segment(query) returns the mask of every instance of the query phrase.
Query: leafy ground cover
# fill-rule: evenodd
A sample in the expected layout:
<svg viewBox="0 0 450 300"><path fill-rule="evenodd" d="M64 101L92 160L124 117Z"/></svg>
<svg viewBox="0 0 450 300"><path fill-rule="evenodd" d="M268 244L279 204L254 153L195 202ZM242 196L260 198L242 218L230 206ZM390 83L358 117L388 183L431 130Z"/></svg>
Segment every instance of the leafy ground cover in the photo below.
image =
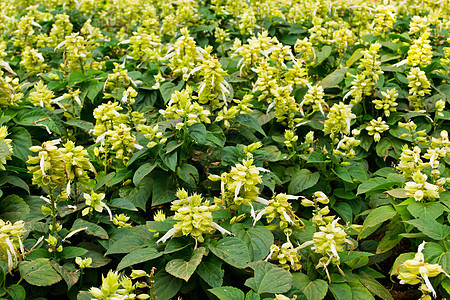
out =
<svg viewBox="0 0 450 300"><path fill-rule="evenodd" d="M279 299L427 299L450 296L450 194L447 190L450 164L449 113L445 108L450 97L450 5L448 1L308 1L242 1L230 0L192 1L90 0L0 1L0 296L4 299Z"/></svg>

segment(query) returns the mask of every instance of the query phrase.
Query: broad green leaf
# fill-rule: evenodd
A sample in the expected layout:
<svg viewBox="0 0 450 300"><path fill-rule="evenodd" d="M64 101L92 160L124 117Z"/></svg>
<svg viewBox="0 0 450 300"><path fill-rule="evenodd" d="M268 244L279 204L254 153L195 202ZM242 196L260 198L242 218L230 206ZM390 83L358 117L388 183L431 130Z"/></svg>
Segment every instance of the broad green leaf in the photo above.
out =
<svg viewBox="0 0 450 300"><path fill-rule="evenodd" d="M292 281L293 277L289 272L268 262L264 261L259 261L251 264L251 266L254 270L254 277L250 278L246 280L245 285L251 288L259 294L268 293L283 293L289 291L292 285Z"/></svg>
<svg viewBox="0 0 450 300"><path fill-rule="evenodd" d="M99 173L104 175L103 176L99 178L95 178L97 179L97 182L93 189L96 191L112 180L115 177L116 173L117 172L113 172L106 174L103 172Z"/></svg>
<svg viewBox="0 0 450 300"><path fill-rule="evenodd" d="M245 295L244 294L240 289L234 287L228 286L224 286L222 287L218 287L211 289L207 290L216 296L219 300L244 300Z"/></svg>
<svg viewBox="0 0 450 300"><path fill-rule="evenodd" d="M405 228L404 224L400 221L400 217L396 217L391 220L392 221L388 224L386 233L383 237L379 243L377 248L376 253L377 254L385 253L393 248L398 245L398 244L402 238L402 234L405 233Z"/></svg>
<svg viewBox="0 0 450 300"><path fill-rule="evenodd" d="M245 296L245 300L261 300L261 296L252 290L249 290Z"/></svg>
<svg viewBox="0 0 450 300"><path fill-rule="evenodd" d="M395 189L394 189L386 191L386 193L395 198L401 199L408 198L406 191L404 188L397 188Z"/></svg>
<svg viewBox="0 0 450 300"><path fill-rule="evenodd" d="M182 259L174 259L168 262L165 268L166 272L176 277L183 279L187 282L194 272L201 261L206 252L206 248L200 247L193 251L193 255L189 261L186 261Z"/></svg>
<svg viewBox="0 0 450 300"><path fill-rule="evenodd" d="M169 82L165 82L161 84L160 89L159 89L163 98L165 105L169 101L174 91L179 91L183 88L184 82L185 81L180 81L178 85L173 84L175 83Z"/></svg>
<svg viewBox="0 0 450 300"><path fill-rule="evenodd" d="M177 174L179 178L180 178L187 183L192 187L196 187L196 184L199 180L199 175L197 169L192 165L188 164L184 164L177 168Z"/></svg>
<svg viewBox="0 0 450 300"><path fill-rule="evenodd" d="M87 253L89 251L85 249L79 247L67 246L69 247L64 247L61 253L59 254L61 258L68 259L76 258L77 256L81 256Z"/></svg>
<svg viewBox="0 0 450 300"><path fill-rule="evenodd" d="M64 122L66 125L73 126L82 129L87 132L88 132L89 134L90 130L94 129L94 127L93 123L87 121L76 119L71 119Z"/></svg>
<svg viewBox="0 0 450 300"><path fill-rule="evenodd" d="M203 280L213 288L222 286L223 283L224 271L221 266L223 262L215 256L210 255L205 257L197 267L196 272Z"/></svg>
<svg viewBox="0 0 450 300"><path fill-rule="evenodd" d="M74 86L78 83L85 81L87 78L85 74L81 71L78 71L78 70L70 73L69 77L67 79L69 88Z"/></svg>
<svg viewBox="0 0 450 300"><path fill-rule="evenodd" d="M108 235L106 231L100 226L82 219L77 219L74 223L70 231L74 231L78 229L85 228L85 232L90 235L96 236L102 239L107 239Z"/></svg>
<svg viewBox="0 0 450 300"><path fill-rule="evenodd" d="M239 223L235 223L231 228L233 233L239 238L247 245L249 249L250 257L251 261L256 261L264 259L268 254L270 250L270 246L274 243L274 238L272 232L264 226L260 226L252 227L245 229L243 224Z"/></svg>
<svg viewBox="0 0 450 300"><path fill-rule="evenodd" d="M171 239L168 241L164 250L164 254L168 254L172 253L177 252L193 244L187 237L179 237L175 239ZM213 257L215 256L211 256L209 257Z"/></svg>
<svg viewBox="0 0 450 300"><path fill-rule="evenodd" d="M144 243L150 241L152 233L148 231L147 226L135 226L129 235L128 234L115 242L109 247L105 255L118 254L125 253L129 253L135 250L139 249L143 247ZM137 228L142 228L143 234L136 234L139 232Z"/></svg>
<svg viewBox="0 0 450 300"><path fill-rule="evenodd" d="M350 67L363 56L362 50L364 50L364 48L359 48L355 50L352 55L346 62L346 66L349 67Z"/></svg>
<svg viewBox="0 0 450 300"><path fill-rule="evenodd" d="M394 263L390 271L390 274L391 276L398 275L398 270L397 272L398 267L406 261L412 259L414 259L415 255L415 253L411 252L407 253L403 253L398 256L394 262Z"/></svg>
<svg viewBox="0 0 450 300"><path fill-rule="evenodd" d="M393 184L386 179L381 177L376 177L368 180L364 182L359 185L357 191L357 195L377 190L384 189L388 187Z"/></svg>
<svg viewBox="0 0 450 300"><path fill-rule="evenodd" d="M339 202L333 206L333 210L335 210L341 217L344 221L348 221L352 222L353 220L352 208L348 203L344 202Z"/></svg>
<svg viewBox="0 0 450 300"><path fill-rule="evenodd" d="M204 145L206 143L207 131L205 125L202 123L196 123L192 125L191 125L188 130L188 135L196 142L200 145Z"/></svg>
<svg viewBox="0 0 450 300"><path fill-rule="evenodd" d="M177 294L181 287L183 283L182 279L177 278L162 270L155 274L155 281L154 285L155 289L156 297L159 300L169 300Z"/></svg>
<svg viewBox="0 0 450 300"><path fill-rule="evenodd" d="M29 185L25 181L20 178L16 176L8 175L6 178L7 182L12 185L21 188L29 193L30 193Z"/></svg>
<svg viewBox="0 0 450 300"><path fill-rule="evenodd" d="M300 291L305 295L308 300L323 300L326 295L328 290L328 286L327 282L321 279L317 279L312 281L306 274L300 273L293 273L293 288Z"/></svg>
<svg viewBox="0 0 450 300"><path fill-rule="evenodd" d="M163 204L168 203L176 199L176 192L175 188L171 186L167 177L161 174L168 174L166 173L159 173L155 174L152 192L152 206L155 206Z"/></svg>
<svg viewBox="0 0 450 300"><path fill-rule="evenodd" d="M335 173L338 177L347 182L352 183L353 183L353 181L351 177L349 172L343 167L341 167L339 166L331 170Z"/></svg>
<svg viewBox="0 0 450 300"><path fill-rule="evenodd" d="M147 202L149 200L152 193L153 185L154 181L153 178L149 175L144 177L140 180L138 185L134 187L127 186L120 188L119 193L120 197L129 200L132 204L141 209L145 211Z"/></svg>
<svg viewBox="0 0 450 300"><path fill-rule="evenodd" d="M26 280L29 284L37 286L49 286L54 284L62 280L62 277L55 270L52 266L49 260L45 258L41 258L31 261L24 261L20 263L19 268L20 273L22 278Z"/></svg>
<svg viewBox="0 0 450 300"><path fill-rule="evenodd" d="M210 244L209 248L213 254L225 261L227 263L237 268L245 268L250 260L250 255L247 247L242 240L236 237L225 237L217 242L215 246Z"/></svg>
<svg viewBox="0 0 450 300"><path fill-rule="evenodd" d="M132 202L126 199L120 198L116 198L112 200L111 201L109 204L110 207L114 207L122 209L134 211L138 211L138 210Z"/></svg>
<svg viewBox="0 0 450 300"><path fill-rule="evenodd" d="M345 283L333 283L329 285L329 289L333 295L337 300L350 300L352 297L352 293L351 289L349 285Z"/></svg>
<svg viewBox="0 0 450 300"><path fill-rule="evenodd" d="M149 163L145 163L139 167L135 172L133 178L133 182L135 186L138 186L141 180L147 175L151 172L152 172L155 167L156 167L156 164Z"/></svg>
<svg viewBox="0 0 450 300"><path fill-rule="evenodd" d="M325 77L320 83L320 84L324 89L334 87L339 85L343 80L348 70L348 68L342 68L334 71L330 74Z"/></svg>
<svg viewBox="0 0 450 300"><path fill-rule="evenodd" d="M379 297L384 300L393 300L393 298L389 291L381 284L375 279L369 275L362 271L359 275L360 282L373 294Z"/></svg>
<svg viewBox="0 0 450 300"><path fill-rule="evenodd" d="M159 155L165 166L167 166L171 171L175 172L176 170L177 163L178 159L178 152L174 151L173 152L167 153L160 152L160 154Z"/></svg>
<svg viewBox="0 0 450 300"><path fill-rule="evenodd" d="M24 219L27 214L30 213L30 209L26 202L20 197L16 195L10 195L0 200L0 218L4 220L8 220L14 222Z"/></svg>
<svg viewBox="0 0 450 300"><path fill-rule="evenodd" d="M55 262L56 261L51 261L51 263L54 269L59 273L66 283L68 287L68 291L69 290L78 282L80 276L80 272L79 269L77 269L73 263L67 263L62 266Z"/></svg>
<svg viewBox="0 0 450 300"><path fill-rule="evenodd" d="M14 119L17 124L25 126L35 126L40 128L45 131L49 130L53 133L61 134L61 133L54 121L44 109L37 107L28 110L24 109L19 112Z"/></svg>
<svg viewBox="0 0 450 300"><path fill-rule="evenodd" d="M6 291L10 296L12 300L26 300L26 292L24 287L18 284L13 284L9 286L8 286L6 290Z"/></svg>
<svg viewBox="0 0 450 300"><path fill-rule="evenodd" d="M8 128L11 134L7 137L12 140L11 144L13 148L12 155L20 159L25 162L28 160L28 156L33 153L28 149L32 146L32 139L30 134L24 127L14 127Z"/></svg>
<svg viewBox="0 0 450 300"><path fill-rule="evenodd" d="M360 283L353 282L349 282L348 285L350 286L352 293L352 300L375 300L375 299L371 293Z"/></svg>
<svg viewBox="0 0 450 300"><path fill-rule="evenodd" d="M264 136L266 136L266 135L262 128L256 119L251 116L252 115L246 114L240 114L236 116L236 121L243 125L256 131Z"/></svg>
<svg viewBox="0 0 450 300"><path fill-rule="evenodd" d="M131 252L124 257L119 264L117 268L117 270L121 270L127 267L140 263L145 262L159 257L164 254L162 253L164 252L159 252L154 248L145 248L141 249L138 249Z"/></svg>
<svg viewBox="0 0 450 300"><path fill-rule="evenodd" d="M288 193L291 194L296 194L313 186L319 181L320 175L317 171L313 173L307 169L302 169L298 171L293 175L288 187Z"/></svg>
<svg viewBox="0 0 450 300"><path fill-rule="evenodd" d="M368 237L371 234L378 228L380 227L382 223L394 217L398 213L389 205L385 205L372 210L363 223L363 227L361 231L358 236L360 239Z"/></svg>
<svg viewBox="0 0 450 300"><path fill-rule="evenodd" d="M321 64L324 60L330 56L332 49L330 46L326 45L324 46L323 46L321 51L317 52L316 59L316 63L317 65Z"/></svg>
<svg viewBox="0 0 450 300"><path fill-rule="evenodd" d="M436 240L444 240L450 233L450 226L441 224L434 220L428 219L416 219L414 220L405 221L405 222L414 226L420 231L429 237Z"/></svg>
<svg viewBox="0 0 450 300"><path fill-rule="evenodd" d="M443 214L444 210L444 206L442 204L435 202L424 203L420 202L414 202L410 204L409 204L407 208L410 213L416 218L421 219L427 219L434 220Z"/></svg>

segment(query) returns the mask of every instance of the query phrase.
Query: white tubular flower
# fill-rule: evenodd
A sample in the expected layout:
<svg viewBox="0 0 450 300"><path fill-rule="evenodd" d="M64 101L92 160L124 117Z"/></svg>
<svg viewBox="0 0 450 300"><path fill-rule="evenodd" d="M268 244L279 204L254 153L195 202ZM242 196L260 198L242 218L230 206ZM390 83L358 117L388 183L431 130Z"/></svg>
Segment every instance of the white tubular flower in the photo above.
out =
<svg viewBox="0 0 450 300"><path fill-rule="evenodd" d="M212 221L211 226L218 230L223 234L225 234L229 235L234 236L234 234L225 229L216 223Z"/></svg>
<svg viewBox="0 0 450 300"><path fill-rule="evenodd" d="M176 233L177 229L175 228L171 228L164 236L159 239L156 243L157 244L162 243L160 242L164 243Z"/></svg>

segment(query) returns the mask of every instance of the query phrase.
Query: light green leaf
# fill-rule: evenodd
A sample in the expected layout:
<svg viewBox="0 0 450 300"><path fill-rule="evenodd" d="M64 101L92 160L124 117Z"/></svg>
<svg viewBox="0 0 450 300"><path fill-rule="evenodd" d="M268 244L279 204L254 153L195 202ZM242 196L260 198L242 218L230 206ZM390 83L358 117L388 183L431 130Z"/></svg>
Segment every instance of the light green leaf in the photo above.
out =
<svg viewBox="0 0 450 300"><path fill-rule="evenodd" d="M359 275L360 282L373 294L379 297L384 300L393 300L393 298L389 291L381 284L375 279L366 273L362 271Z"/></svg>
<svg viewBox="0 0 450 300"><path fill-rule="evenodd" d="M390 271L390 274L391 276L398 275L398 270L397 272L398 267L406 261L412 259L414 259L415 255L415 253L411 252L407 253L403 253L398 256L394 262L394 263Z"/></svg>
<svg viewBox="0 0 450 300"><path fill-rule="evenodd" d="M6 290L6 291L10 296L12 300L26 300L26 292L24 287L18 284L13 284L9 286L8 286Z"/></svg>
<svg viewBox="0 0 450 300"><path fill-rule="evenodd" d="M127 267L140 263L145 262L159 257L164 254L162 253L164 252L159 252L154 248L145 248L141 249L138 249L131 252L124 257L119 264L117 268L117 270L121 270Z"/></svg>
<svg viewBox="0 0 450 300"><path fill-rule="evenodd" d="M329 285L329 289L333 295L337 300L350 300L352 297L352 293L351 289L349 285L345 283L333 283Z"/></svg>
<svg viewBox="0 0 450 300"><path fill-rule="evenodd" d="M165 268L166 272L176 277L183 279L187 282L194 272L201 261L206 252L206 248L201 247L194 250L191 258L189 261L185 261L182 259L174 259L169 262Z"/></svg>
<svg viewBox="0 0 450 300"><path fill-rule="evenodd" d="M212 293L220 300L244 300L245 295L244 294L240 289L233 287L229 286L225 286L223 287L218 287L208 290Z"/></svg>
<svg viewBox="0 0 450 300"><path fill-rule="evenodd" d="M22 278L26 280L29 284L37 286L49 286L54 284L62 280L62 277L55 270L50 263L49 259L43 258L39 258L32 261L23 261L19 266L19 270Z"/></svg>
<svg viewBox="0 0 450 300"><path fill-rule="evenodd" d="M210 255L205 257L197 267L196 272L207 284L214 288L222 286L223 283L224 271L221 267L223 262L215 256Z"/></svg>
<svg viewBox="0 0 450 300"><path fill-rule="evenodd" d="M69 247L64 247L61 253L59 254L61 258L67 259L71 259L77 257L77 256L81 256L87 253L89 251L85 249L79 247L67 246Z"/></svg>
<svg viewBox="0 0 450 300"><path fill-rule="evenodd" d="M30 213L30 209L26 202L20 197L16 195L9 195L0 201L0 218L4 220L8 220L14 222L24 219L27 214Z"/></svg>
<svg viewBox="0 0 450 300"><path fill-rule="evenodd" d="M317 279L313 281L305 274L301 273L293 273L293 286L295 290L299 290L305 295L308 300L322 300L326 296L328 289L328 283L321 279Z"/></svg>
<svg viewBox="0 0 450 300"><path fill-rule="evenodd" d="M365 238L374 232L378 228L380 227L382 223L394 217L398 213L389 205L385 205L372 210L363 223L363 227L358 237L359 239Z"/></svg>
<svg viewBox="0 0 450 300"><path fill-rule="evenodd" d="M334 169L332 169L333 173L335 173L338 177L347 182L352 183L353 183L353 181L351 177L349 172L343 167L342 167L339 166Z"/></svg>
<svg viewBox="0 0 450 300"><path fill-rule="evenodd" d="M107 239L108 235L106 231L100 226L82 219L77 219L74 223L70 231L74 231L78 229L85 228L85 232L90 235L96 236L102 239Z"/></svg>
<svg viewBox="0 0 450 300"><path fill-rule="evenodd" d="M292 176L291 182L289 183L288 190L289 194L296 194L313 186L319 181L320 175L317 171L313 173L307 169L302 169L298 171Z"/></svg>
<svg viewBox="0 0 450 300"><path fill-rule="evenodd" d="M266 135L262 128L256 119L251 116L252 115L246 114L240 114L236 116L236 121L245 126L254 130L258 132L264 136L266 136Z"/></svg>
<svg viewBox="0 0 450 300"><path fill-rule="evenodd" d="M225 261L227 263L237 268L245 268L250 260L250 255L247 247L242 240L236 237L226 237L216 242L218 243L214 246L210 244L209 248L213 254Z"/></svg>
<svg viewBox="0 0 450 300"><path fill-rule="evenodd" d="M410 204L409 204L407 208L410 213L416 218L421 219L427 219L434 220L443 214L444 210L444 206L442 204L435 202L424 203L420 202L414 202Z"/></svg>
<svg viewBox="0 0 450 300"><path fill-rule="evenodd" d="M352 300L375 300L375 299L371 293L360 283L353 282L349 282L348 285L350 286L352 293Z"/></svg>
<svg viewBox="0 0 450 300"><path fill-rule="evenodd" d="M78 281L80 276L80 272L75 266L73 263L67 263L62 266L52 260L51 263L53 267L62 277L66 283L68 287L68 292Z"/></svg>
<svg viewBox="0 0 450 300"><path fill-rule="evenodd" d="M441 224L434 220L426 219L416 219L412 220L406 221L405 222L414 226L418 229L423 233L429 237L436 240L444 240L450 233L450 226Z"/></svg>
<svg viewBox="0 0 450 300"><path fill-rule="evenodd" d="M372 191L385 189L391 186L394 183L392 183L386 179L381 177L376 177L368 180L364 182L359 185L357 191L357 195L370 192Z"/></svg>
<svg viewBox="0 0 450 300"><path fill-rule="evenodd" d="M28 160L28 156L33 153L28 149L32 146L32 139L30 134L25 128L16 126L9 128L10 134L8 137L12 140L11 144L13 148L12 155L20 159L25 162Z"/></svg>
<svg viewBox="0 0 450 300"><path fill-rule="evenodd" d="M320 84L324 89L334 87L339 85L343 80L348 70L348 68L340 68L342 69L338 69L333 72L325 77L320 83Z"/></svg>
<svg viewBox="0 0 450 300"><path fill-rule="evenodd" d="M159 300L167 300L171 299L177 294L181 287L183 283L182 279L176 278L163 270L155 274L155 281L154 285L155 289L156 297Z"/></svg>
<svg viewBox="0 0 450 300"><path fill-rule="evenodd" d="M135 186L138 186L141 180L152 171L156 166L156 164L149 163L145 163L139 167L134 174L133 178L133 182Z"/></svg>
<svg viewBox="0 0 450 300"><path fill-rule="evenodd" d="M245 225L240 223L236 223L231 228L232 232L239 238L247 245L249 249L250 257L251 261L256 261L264 259L268 254L270 250L270 246L274 243L274 238L272 232L264 226L258 226L252 227L245 229Z"/></svg>
<svg viewBox="0 0 450 300"><path fill-rule="evenodd" d="M180 178L187 183L192 187L196 187L196 184L199 180L199 175L197 170L193 165L187 164L186 163L177 168L177 174L179 178Z"/></svg>
<svg viewBox="0 0 450 300"><path fill-rule="evenodd" d="M289 291L292 285L292 275L287 271L268 262L264 261L259 261L251 264L251 266L254 270L254 277L250 278L246 280L245 285L251 288L259 294L268 293L283 293Z"/></svg>
<svg viewBox="0 0 450 300"><path fill-rule="evenodd" d="M206 143L207 131L205 125L202 123L195 123L188 128L188 135L196 142L200 145L204 145Z"/></svg>

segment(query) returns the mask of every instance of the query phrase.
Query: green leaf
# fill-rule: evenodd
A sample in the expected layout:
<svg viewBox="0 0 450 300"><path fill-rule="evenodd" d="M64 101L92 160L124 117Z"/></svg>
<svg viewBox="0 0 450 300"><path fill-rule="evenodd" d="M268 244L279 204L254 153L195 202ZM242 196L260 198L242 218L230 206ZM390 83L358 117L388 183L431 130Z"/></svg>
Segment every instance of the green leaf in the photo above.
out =
<svg viewBox="0 0 450 300"><path fill-rule="evenodd" d="M444 206L442 204L435 202L424 203L416 201L408 205L407 209L415 218L422 219L427 219L434 220L443 214L444 210Z"/></svg>
<svg viewBox="0 0 450 300"><path fill-rule="evenodd" d="M316 65L317 65L321 64L324 60L330 56L332 49L330 46L326 45L324 46L323 46L321 51L317 52L316 61Z"/></svg>
<svg viewBox="0 0 450 300"><path fill-rule="evenodd" d="M85 232L90 235L96 236L102 239L108 239L108 235L106 231L100 226L82 219L77 219L72 226L71 231L74 231L78 229L85 228Z"/></svg>
<svg viewBox="0 0 450 300"><path fill-rule="evenodd" d="M384 300L394 300L392 296L388 290L381 284L375 279L371 276L364 272L359 273L359 279L362 284L373 294L379 297Z"/></svg>
<svg viewBox="0 0 450 300"><path fill-rule="evenodd" d="M420 231L429 237L436 240L444 240L450 233L450 226L441 224L434 220L428 219L414 219L416 220L403 221L414 226Z"/></svg>
<svg viewBox="0 0 450 300"><path fill-rule="evenodd" d="M69 77L67 79L69 88L74 86L78 83L80 83L86 80L87 78L85 74L81 71L79 71L77 70L70 73Z"/></svg>
<svg viewBox="0 0 450 300"><path fill-rule="evenodd" d="M189 127L188 131L188 135L196 142L200 145L204 145L206 143L207 131L205 125L202 123L196 123Z"/></svg>
<svg viewBox="0 0 450 300"><path fill-rule="evenodd" d="M386 179L381 177L376 177L366 181L359 185L357 191L357 195L370 192L376 190L385 189L394 184L392 183Z"/></svg>
<svg viewBox="0 0 450 300"><path fill-rule="evenodd" d="M14 186L19 187L23 189L29 193L30 193L29 185L23 180L20 178L15 176L9 175L6 178L8 183L9 183Z"/></svg>
<svg viewBox="0 0 450 300"><path fill-rule="evenodd" d="M338 166L334 169L332 169L333 173L335 173L338 177L347 182L352 183L353 183L353 181L351 177L349 172L343 167Z"/></svg>
<svg viewBox="0 0 450 300"><path fill-rule="evenodd" d="M222 286L223 282L224 273L225 273L221 266L223 262L215 256L211 255L205 257L197 267L196 272L207 284L214 288Z"/></svg>
<svg viewBox="0 0 450 300"><path fill-rule="evenodd" d="M93 123L87 121L75 119L71 119L64 122L64 123L70 126L76 127L82 129L89 134L90 130L94 129L94 127Z"/></svg>
<svg viewBox="0 0 450 300"><path fill-rule="evenodd" d="M349 282L348 285L350 286L352 293L352 300L375 300L375 299L371 293L360 283L353 282Z"/></svg>
<svg viewBox="0 0 450 300"><path fill-rule="evenodd" d="M50 263L48 259L44 258L40 258L32 261L24 261L20 263L19 268L20 273L22 278L26 280L29 284L37 286L49 286L54 284L62 280L62 277L55 270Z"/></svg>
<svg viewBox="0 0 450 300"><path fill-rule="evenodd" d="M264 136L266 136L266 135L262 128L255 118L248 114L240 114L236 116L236 121L245 126L254 130L258 132Z"/></svg>
<svg viewBox="0 0 450 300"><path fill-rule="evenodd" d="M194 272L201 261L206 252L206 248L201 247L194 250L191 258L188 262L182 259L174 259L168 262L165 268L166 272L178 278L184 279L187 282Z"/></svg>
<svg viewBox="0 0 450 300"><path fill-rule="evenodd" d="M77 283L80 277L80 272L75 266L73 263L67 263L63 265L65 266L60 266L59 264L54 261L50 261L54 269L59 273L66 283L68 287L68 291Z"/></svg>
<svg viewBox="0 0 450 300"><path fill-rule="evenodd" d="M378 228L380 227L382 223L394 217L398 213L389 205L385 205L372 210L363 223L363 227L361 231L358 236L359 240L367 237L371 234Z"/></svg>
<svg viewBox="0 0 450 300"><path fill-rule="evenodd" d="M172 93L176 91L180 91L183 87L184 85L184 81L182 80L176 86L174 83L170 82L165 82L161 84L160 89L159 89L163 98L165 105L170 100Z"/></svg>
<svg viewBox="0 0 450 300"><path fill-rule="evenodd" d="M163 162L171 171L175 172L176 170L177 163L178 159L178 152L174 151L173 152L167 153L160 152L159 156L160 156Z"/></svg>
<svg viewBox="0 0 450 300"><path fill-rule="evenodd" d="M196 184L199 180L199 175L197 170L193 165L187 164L186 163L177 168L177 174L179 178L180 178L187 183L192 187L196 187Z"/></svg>
<svg viewBox="0 0 450 300"><path fill-rule="evenodd" d="M301 273L293 273L293 286L295 290L299 290L305 295L308 300L322 300L326 296L328 289L328 285L325 281L321 279L317 279L313 281L310 279L308 275Z"/></svg>
<svg viewBox="0 0 450 300"><path fill-rule="evenodd" d="M132 204L141 209L145 211L147 203L152 193L152 189L154 188L153 183L154 182L153 178L149 175L144 177L140 180L138 185L134 187L127 186L120 188L119 193L120 197L129 200Z"/></svg>
<svg viewBox="0 0 450 300"><path fill-rule="evenodd" d="M250 255L247 247L242 240L236 237L225 237L217 242L216 246L210 245L208 246L212 253L223 260L227 263L237 268L245 268L250 260Z"/></svg>
<svg viewBox="0 0 450 300"><path fill-rule="evenodd" d="M232 232L246 244L249 250L250 256L250 261L256 261L264 259L268 255L270 248L274 241L274 238L272 232L264 226L251 227L247 229L244 228L245 225L241 223L236 223L231 228Z"/></svg>
<svg viewBox="0 0 450 300"><path fill-rule="evenodd" d="M141 180L147 175L151 172L152 172L155 167L156 167L156 164L149 163L145 163L139 167L135 172L133 178L133 182L135 186L138 186Z"/></svg>
<svg viewBox="0 0 450 300"><path fill-rule="evenodd" d="M155 274L155 281L154 285L155 289L156 297L159 300L167 300L171 299L177 294L181 287L183 283L181 279L174 277L163 270Z"/></svg>
<svg viewBox="0 0 450 300"><path fill-rule="evenodd" d="M13 284L7 287L6 291L10 296L12 300L26 300L26 293L25 288L18 284Z"/></svg>
<svg viewBox="0 0 450 300"><path fill-rule="evenodd" d="M147 226L143 225L141 226L136 226L130 229L129 233L119 239L110 246L105 254L106 255L125 253L129 253L135 250L142 248L144 244L150 241L153 234L149 231Z"/></svg>
<svg viewBox="0 0 450 300"><path fill-rule="evenodd" d="M25 162L28 160L28 156L33 153L28 149L32 146L32 139L30 134L25 128L21 127L10 127L8 130L10 131L10 135L7 137L12 140L11 144L13 148L12 156L16 157Z"/></svg>
<svg viewBox="0 0 450 300"><path fill-rule="evenodd" d="M244 300L245 295L244 294L240 289L234 287L228 286L224 286L222 287L218 287L211 289L208 290L213 294L220 300Z"/></svg>
<svg viewBox="0 0 450 300"><path fill-rule="evenodd" d="M8 220L14 222L24 219L27 214L30 213L30 209L27 203L20 197L16 195L9 195L0 201L0 218L4 220Z"/></svg>
<svg viewBox="0 0 450 300"><path fill-rule="evenodd" d="M130 201L126 199L120 198L114 198L109 204L110 207L114 207L133 211L137 211L137 209L134 204Z"/></svg>
<svg viewBox="0 0 450 300"><path fill-rule="evenodd" d="M116 174L117 173L113 172L106 174L103 172L99 173L102 174L104 174L104 176L96 179L98 179L97 183L96 184L93 189L96 191L102 187L114 178Z"/></svg>
<svg viewBox="0 0 450 300"><path fill-rule="evenodd" d="M288 193L291 194L296 194L313 186L319 181L320 175L317 171L313 173L307 169L302 169L298 171L293 175L288 187Z"/></svg>
<svg viewBox="0 0 450 300"><path fill-rule="evenodd" d="M96 80L90 80L89 83L87 90L88 89L86 96L89 100L94 101L94 100L101 91L103 90L104 82Z"/></svg>
<svg viewBox="0 0 450 300"><path fill-rule="evenodd" d="M81 256L87 253L89 251L85 249L79 247L67 246L69 247L64 247L61 253L59 254L61 258L67 259L71 259L77 257L77 256Z"/></svg>
<svg viewBox="0 0 450 300"><path fill-rule="evenodd" d="M51 119L44 109L38 107L31 109L25 109L21 110L16 116L14 120L18 125L29 126L36 126L46 131L46 127L52 132L59 134L62 134L58 128L53 119Z"/></svg>
<svg viewBox="0 0 450 300"><path fill-rule="evenodd" d="M352 293L351 289L349 285L345 283L333 283L329 285L329 289L335 298L335 299L340 300L348 300L352 299Z"/></svg>
<svg viewBox="0 0 450 300"><path fill-rule="evenodd" d="M245 285L251 288L259 294L268 293L283 293L288 291L291 289L293 276L292 278L291 273L266 261L259 261L251 264L251 266L254 270L254 277L250 278L246 280Z"/></svg>
<svg viewBox="0 0 450 300"><path fill-rule="evenodd" d="M117 270L121 270L127 267L140 263L155 259L163 255L163 252L159 252L154 248L144 248L142 249L138 249L131 252L124 257L119 264L117 268Z"/></svg>
<svg viewBox="0 0 450 300"><path fill-rule="evenodd" d="M249 290L245 296L245 300L261 300L261 299L260 295L256 293L252 290Z"/></svg>
<svg viewBox="0 0 450 300"><path fill-rule="evenodd" d="M348 203L344 202L339 202L333 206L333 210L334 210L341 216L344 221L350 221L350 223L353 219L352 209L350 205Z"/></svg>
<svg viewBox="0 0 450 300"><path fill-rule="evenodd" d="M343 69L338 69L333 72L325 77L320 83L320 84L324 89L334 87L339 85L343 80L348 70L348 68L341 68Z"/></svg>
<svg viewBox="0 0 450 300"><path fill-rule="evenodd" d="M162 176L161 174L167 174L165 173L160 173L154 177L154 182L152 192L153 196L152 197L152 206L155 206L167 203L177 199L175 189L170 185L169 181L166 176Z"/></svg>
<svg viewBox="0 0 450 300"><path fill-rule="evenodd" d="M349 67L350 67L363 56L362 50L366 49L364 48L359 48L355 50L352 55L346 62L346 66Z"/></svg>

